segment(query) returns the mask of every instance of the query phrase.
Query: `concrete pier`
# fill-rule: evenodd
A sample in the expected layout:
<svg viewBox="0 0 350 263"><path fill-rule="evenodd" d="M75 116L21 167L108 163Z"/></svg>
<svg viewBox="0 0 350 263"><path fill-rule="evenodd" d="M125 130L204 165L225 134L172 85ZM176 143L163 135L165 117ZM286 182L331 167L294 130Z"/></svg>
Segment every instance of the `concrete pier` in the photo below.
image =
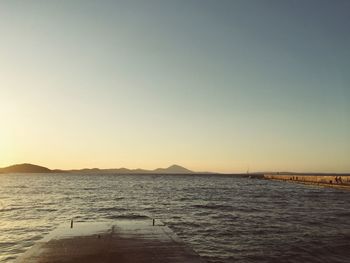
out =
<svg viewBox="0 0 350 263"><path fill-rule="evenodd" d="M111 222L93 223L81 223L67 224L58 228L42 240L38 242L24 254L18 258L17 263L95 263L108 263L112 262L127 263L144 263L148 262L157 263L163 262L170 263L204 263L204 260L190 248L183 243L169 228L157 220L148 219L146 220L120 220Z"/></svg>
<svg viewBox="0 0 350 263"><path fill-rule="evenodd" d="M350 175L319 175L297 174L264 174L264 179L280 180L293 182L297 182L309 184L315 184L323 186L335 187L340 188L350 189Z"/></svg>

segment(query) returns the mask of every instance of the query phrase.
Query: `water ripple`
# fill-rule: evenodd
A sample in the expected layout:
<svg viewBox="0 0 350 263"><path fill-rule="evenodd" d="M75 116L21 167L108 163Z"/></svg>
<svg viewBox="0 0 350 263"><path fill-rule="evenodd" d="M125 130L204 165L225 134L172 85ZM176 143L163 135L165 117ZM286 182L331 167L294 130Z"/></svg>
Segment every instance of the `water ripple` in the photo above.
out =
<svg viewBox="0 0 350 263"><path fill-rule="evenodd" d="M348 262L350 255L350 192L340 190L280 182L224 176L173 176L151 175L137 176L129 175L121 176L97 174L93 175L53 174L21 175L0 175L0 263L13 262L16 257L22 253L59 224L64 223L69 224L71 217L78 221L103 221L101 220L143 218L147 216L160 219L176 232L179 236L210 263L217 262Z"/></svg>

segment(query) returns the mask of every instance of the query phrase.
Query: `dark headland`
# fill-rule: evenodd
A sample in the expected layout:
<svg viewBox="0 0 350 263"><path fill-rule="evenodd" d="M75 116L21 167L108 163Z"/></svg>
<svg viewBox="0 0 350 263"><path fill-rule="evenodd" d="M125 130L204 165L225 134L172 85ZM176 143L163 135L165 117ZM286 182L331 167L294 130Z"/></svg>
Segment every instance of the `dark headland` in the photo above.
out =
<svg viewBox="0 0 350 263"><path fill-rule="evenodd" d="M0 173L51 173L54 171L42 166L25 163L23 164L17 164L2 168L0 168Z"/></svg>

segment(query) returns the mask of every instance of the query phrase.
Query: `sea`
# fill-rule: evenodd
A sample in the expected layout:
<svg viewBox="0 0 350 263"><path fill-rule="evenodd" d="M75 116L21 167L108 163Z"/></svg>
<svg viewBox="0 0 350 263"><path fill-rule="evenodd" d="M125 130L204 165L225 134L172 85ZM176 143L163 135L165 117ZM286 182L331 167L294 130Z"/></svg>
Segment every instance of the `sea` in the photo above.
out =
<svg viewBox="0 0 350 263"><path fill-rule="evenodd" d="M0 263L11 263L35 243L60 224L70 224L70 220L88 222L151 217L161 220L173 230L187 245L191 247L209 263L220 262L299 262L350 262L350 191L301 184L224 175L124 175L102 174L6 174L0 175Z"/></svg>

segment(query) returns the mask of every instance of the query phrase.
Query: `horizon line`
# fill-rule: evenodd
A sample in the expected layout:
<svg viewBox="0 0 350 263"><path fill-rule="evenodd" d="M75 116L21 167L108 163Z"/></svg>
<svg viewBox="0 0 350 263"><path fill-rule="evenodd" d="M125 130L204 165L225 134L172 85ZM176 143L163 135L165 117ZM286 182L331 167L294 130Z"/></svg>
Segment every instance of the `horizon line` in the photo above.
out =
<svg viewBox="0 0 350 263"><path fill-rule="evenodd" d="M24 163L18 163L9 165L4 167L0 167L0 170L15 166L26 165L36 166L47 169L51 171L70 171L93 170L95 169L100 170L117 170L124 169L132 171L137 170L142 170L150 172L155 171L159 169L168 169L175 166L179 168L184 169L188 171L188 173L200 173L223 174L266 174L271 173L276 174L274 173L289 174L350 174L350 171L345 172L313 171L309 172L301 171L296 171L278 170L280 171L272 170L262 171L256 170L258 171L235 172L227 172L205 171L195 171L187 168L181 165L175 164L170 165L166 167L158 167L153 169L137 168L118 167L104 168L94 167L72 168L66 169L56 168L52 169L45 166L26 162Z"/></svg>

